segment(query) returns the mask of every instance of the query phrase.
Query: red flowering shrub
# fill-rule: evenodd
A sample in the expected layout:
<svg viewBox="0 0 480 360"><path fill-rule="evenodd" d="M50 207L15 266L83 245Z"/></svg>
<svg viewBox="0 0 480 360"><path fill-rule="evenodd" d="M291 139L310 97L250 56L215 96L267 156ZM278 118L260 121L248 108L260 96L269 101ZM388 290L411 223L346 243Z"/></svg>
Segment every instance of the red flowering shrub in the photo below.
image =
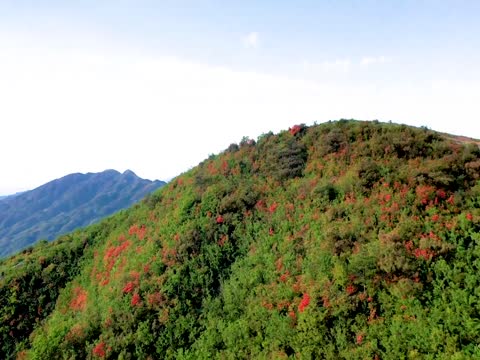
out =
<svg viewBox="0 0 480 360"><path fill-rule="evenodd" d="M138 229L138 226L136 225L132 225L129 229L129 235L131 236L137 233Z"/></svg>
<svg viewBox="0 0 480 360"><path fill-rule="evenodd" d="M140 306L141 304L141 299L139 294L138 293L134 293L136 294L133 294L131 301L131 305L134 306Z"/></svg>
<svg viewBox="0 0 480 360"><path fill-rule="evenodd" d="M144 265L143 269L144 273L148 273L150 270L150 266L151 265L148 264Z"/></svg>
<svg viewBox="0 0 480 360"><path fill-rule="evenodd" d="M222 215L218 215L216 219L217 224L222 224L224 221L224 219Z"/></svg>
<svg viewBox="0 0 480 360"><path fill-rule="evenodd" d="M143 240L146 234L147 229L146 229L145 225L142 225L137 231L137 236L139 240Z"/></svg>
<svg viewBox="0 0 480 360"><path fill-rule="evenodd" d="M274 213L278 206L279 205L275 202L268 208L270 209L268 209L270 213Z"/></svg>
<svg viewBox="0 0 480 360"><path fill-rule="evenodd" d="M346 291L348 295L350 295L354 294L357 290L357 289L354 285L350 284L346 287Z"/></svg>
<svg viewBox="0 0 480 360"><path fill-rule="evenodd" d="M81 311L85 308L87 300L87 293L85 290L80 287L76 287L73 291L73 297L70 303L70 308L73 310L77 311Z"/></svg>
<svg viewBox="0 0 480 360"><path fill-rule="evenodd" d="M96 357L104 358L106 355L105 347L105 343L102 341L95 346L92 351L93 355Z"/></svg>
<svg viewBox="0 0 480 360"><path fill-rule="evenodd" d="M424 249L417 248L414 252L414 256L417 258L422 258L426 260L429 260L435 255L433 251L429 249Z"/></svg>
<svg viewBox="0 0 480 360"><path fill-rule="evenodd" d="M308 293L304 293L303 297L298 307L299 312L303 312L305 309L310 303L310 297Z"/></svg>
<svg viewBox="0 0 480 360"><path fill-rule="evenodd" d="M435 193L435 189L433 186L427 185L418 185L416 189L416 193L418 197L423 205L427 205L432 198Z"/></svg>
<svg viewBox="0 0 480 360"><path fill-rule="evenodd" d="M302 127L299 125L296 125L292 126L289 130L289 131L291 135L295 135L302 130Z"/></svg>
<svg viewBox="0 0 480 360"><path fill-rule="evenodd" d="M287 281L290 275L289 271L286 271L285 273L280 276L280 281L284 283Z"/></svg>
<svg viewBox="0 0 480 360"><path fill-rule="evenodd" d="M127 284L123 287L122 292L124 293L128 293L132 292L135 288L136 287L134 283L135 282L129 281L131 282L127 282Z"/></svg>

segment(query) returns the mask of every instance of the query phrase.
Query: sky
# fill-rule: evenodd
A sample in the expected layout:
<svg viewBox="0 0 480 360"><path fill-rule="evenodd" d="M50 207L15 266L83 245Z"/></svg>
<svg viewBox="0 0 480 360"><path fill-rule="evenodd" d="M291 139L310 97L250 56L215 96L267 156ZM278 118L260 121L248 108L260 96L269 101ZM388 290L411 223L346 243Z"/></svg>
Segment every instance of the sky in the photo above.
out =
<svg viewBox="0 0 480 360"><path fill-rule="evenodd" d="M246 136L253 138L270 131L277 132L300 123L310 124L343 118L388 121L432 128L439 131L480 138L480 1L448 0L316 0L209 1L205 0L0 0L0 195L31 189L68 173L131 169L143 178L169 180Z"/></svg>

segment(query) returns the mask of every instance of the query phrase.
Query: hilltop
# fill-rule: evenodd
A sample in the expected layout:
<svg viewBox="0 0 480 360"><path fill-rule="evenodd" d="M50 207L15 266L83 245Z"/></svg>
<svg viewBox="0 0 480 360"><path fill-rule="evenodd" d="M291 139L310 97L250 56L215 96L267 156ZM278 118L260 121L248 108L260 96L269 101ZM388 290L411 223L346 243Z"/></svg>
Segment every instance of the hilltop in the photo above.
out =
<svg viewBox="0 0 480 360"><path fill-rule="evenodd" d="M89 173L85 174L77 173L68 175L50 182L32 190L20 193L0 199L0 257L6 256L22 249L40 240L52 240L63 234L70 232L77 228L89 225L119 210L130 206L166 183L159 181L152 181L139 178L131 171L120 172L113 170L107 170L99 173Z"/></svg>
<svg viewBox="0 0 480 360"><path fill-rule="evenodd" d="M246 138L181 175L134 206L96 224L34 248L0 263L1 357L41 359L69 358L152 359L280 359L284 358L365 359L463 359L480 357L480 245L480 151L476 142L461 141L430 130L393 124L344 120L307 127L299 124L277 134L267 133L254 140Z"/></svg>

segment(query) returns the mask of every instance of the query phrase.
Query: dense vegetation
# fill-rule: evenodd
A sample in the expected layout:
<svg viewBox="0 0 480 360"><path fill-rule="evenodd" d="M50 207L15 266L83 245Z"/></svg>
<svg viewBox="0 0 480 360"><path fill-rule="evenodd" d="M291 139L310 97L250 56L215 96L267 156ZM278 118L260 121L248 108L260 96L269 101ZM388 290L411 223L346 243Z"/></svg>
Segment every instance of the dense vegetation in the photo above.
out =
<svg viewBox="0 0 480 360"><path fill-rule="evenodd" d="M1 357L27 359L84 358L137 359L177 358L182 359L280 359L285 358L316 359L480 359L480 181L480 151L478 145L423 129L375 122L339 121L308 127L300 125L276 135L269 133L255 141L246 139L184 174L137 205L95 225L1 262L0 267Z"/></svg>
<svg viewBox="0 0 480 360"><path fill-rule="evenodd" d="M20 250L32 244L41 239L52 240L77 228L91 224L121 209L127 208L166 183L159 181L152 181L139 178L132 171L127 171L122 174L113 170L108 170L100 173L71 174L43 185L33 190L17 194L0 199L0 258Z"/></svg>

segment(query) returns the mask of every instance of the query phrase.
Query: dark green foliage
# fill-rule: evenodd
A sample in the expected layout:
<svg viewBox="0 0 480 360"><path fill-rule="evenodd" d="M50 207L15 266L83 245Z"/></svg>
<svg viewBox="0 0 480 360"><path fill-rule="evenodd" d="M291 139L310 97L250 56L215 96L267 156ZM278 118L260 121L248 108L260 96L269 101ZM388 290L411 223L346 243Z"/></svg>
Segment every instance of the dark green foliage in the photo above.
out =
<svg viewBox="0 0 480 360"><path fill-rule="evenodd" d="M41 239L53 240L60 235L70 232L77 228L89 225L119 210L130 206L166 183L159 181L152 181L139 178L132 171L127 171L122 174L112 170L108 170L101 173L71 174L48 183L35 189L6 198L0 202L0 258L13 253L32 244Z"/></svg>
<svg viewBox="0 0 480 360"><path fill-rule="evenodd" d="M370 159L366 159L360 163L360 168L358 172L358 176L360 180L361 184L365 190L371 190L376 183L382 178L381 169L379 165L374 161Z"/></svg>
<svg viewBox="0 0 480 360"><path fill-rule="evenodd" d="M262 163L263 164L262 169L265 174L281 181L301 176L305 167L308 154L305 146L297 137L285 132L284 134L278 137L272 137L266 138L264 142L258 146L258 157L260 158L264 157Z"/></svg>
<svg viewBox="0 0 480 360"><path fill-rule="evenodd" d="M238 148L234 147L203 162L139 204L95 226L48 244L40 244L2 263L1 274L3 358L19 357L37 359L73 358L152 359L480 359L480 299L478 273L480 269L480 154L477 143L464 144L464 140L401 125L342 120L311 127L295 126L277 135L269 133L260 137L256 143L245 137ZM46 305L41 317L37 316L38 301ZM62 269L58 274L48 273L51 264ZM24 284L11 295L16 283ZM9 337L10 330L19 337Z"/></svg>

